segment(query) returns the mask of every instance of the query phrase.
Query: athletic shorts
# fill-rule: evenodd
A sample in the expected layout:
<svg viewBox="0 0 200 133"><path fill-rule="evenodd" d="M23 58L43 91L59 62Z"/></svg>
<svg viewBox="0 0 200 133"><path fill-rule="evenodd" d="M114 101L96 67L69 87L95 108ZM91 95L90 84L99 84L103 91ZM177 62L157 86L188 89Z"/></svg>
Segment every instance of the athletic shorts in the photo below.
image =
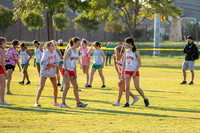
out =
<svg viewBox="0 0 200 133"><path fill-rule="evenodd" d="M40 62L36 62L36 66L40 66Z"/></svg>
<svg viewBox="0 0 200 133"><path fill-rule="evenodd" d="M193 71L194 69L194 65L195 61L184 61L182 66L182 70L188 70L189 67L190 71Z"/></svg>
<svg viewBox="0 0 200 133"><path fill-rule="evenodd" d="M98 65L92 64L92 68L93 68L97 69L101 67L101 65Z"/></svg>
<svg viewBox="0 0 200 133"><path fill-rule="evenodd" d="M0 74L3 74L4 72L2 66L0 64Z"/></svg>
<svg viewBox="0 0 200 133"><path fill-rule="evenodd" d="M70 77L71 76L75 76L75 72L73 71L71 71L67 70ZM65 72L65 69L63 67L61 72L63 76Z"/></svg>
<svg viewBox="0 0 200 133"><path fill-rule="evenodd" d="M132 76L134 73L134 71L125 71L125 75L128 74ZM139 71L137 71L136 74L136 76L139 76Z"/></svg>
<svg viewBox="0 0 200 133"><path fill-rule="evenodd" d="M13 69L14 72L15 66L14 65L8 64L6 66L5 64L6 71L9 69Z"/></svg>
<svg viewBox="0 0 200 133"><path fill-rule="evenodd" d="M28 66L31 64L27 63L23 64L21 64L22 69L25 65L29 64L28 65Z"/></svg>
<svg viewBox="0 0 200 133"><path fill-rule="evenodd" d="M58 64L58 66L62 65L63 63L63 61L60 61Z"/></svg>

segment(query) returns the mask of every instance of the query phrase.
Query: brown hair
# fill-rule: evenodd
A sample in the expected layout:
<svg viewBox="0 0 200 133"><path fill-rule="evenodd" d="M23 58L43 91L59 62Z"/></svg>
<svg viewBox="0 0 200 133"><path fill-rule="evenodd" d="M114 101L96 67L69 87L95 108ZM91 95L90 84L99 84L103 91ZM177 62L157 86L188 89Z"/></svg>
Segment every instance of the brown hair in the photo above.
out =
<svg viewBox="0 0 200 133"><path fill-rule="evenodd" d="M25 47L26 50L26 47L24 43L21 43L20 46Z"/></svg>
<svg viewBox="0 0 200 133"><path fill-rule="evenodd" d="M133 47L132 50L134 52L137 50L136 45L135 46L133 38L129 37L128 36L125 40L125 43L129 43L130 44L131 43Z"/></svg>
<svg viewBox="0 0 200 133"><path fill-rule="evenodd" d="M93 44L96 46L99 46L97 47L101 48L101 43L97 41L96 40Z"/></svg>
<svg viewBox="0 0 200 133"><path fill-rule="evenodd" d="M40 45L40 42L36 41L38 40L34 40L33 43L35 43L39 45Z"/></svg>
<svg viewBox="0 0 200 133"><path fill-rule="evenodd" d="M0 45L1 45L6 42L6 38L2 37L0 37Z"/></svg>
<svg viewBox="0 0 200 133"><path fill-rule="evenodd" d="M115 50L119 52L121 54L123 54L125 51L125 47L123 45L119 45L115 47Z"/></svg>
<svg viewBox="0 0 200 133"><path fill-rule="evenodd" d="M77 37L74 37L69 40L69 44L68 44L71 48L74 44L75 43L79 41L81 40Z"/></svg>
<svg viewBox="0 0 200 133"><path fill-rule="evenodd" d="M52 45L50 44L54 44L53 43L52 41L48 41L44 46L45 50L46 49Z"/></svg>
<svg viewBox="0 0 200 133"><path fill-rule="evenodd" d="M86 39L82 39L82 41L87 47L87 44Z"/></svg>
<svg viewBox="0 0 200 133"><path fill-rule="evenodd" d="M17 45L19 45L19 41L16 39L14 39L11 44L14 46Z"/></svg>
<svg viewBox="0 0 200 133"><path fill-rule="evenodd" d="M57 44L55 40L51 40L53 44L57 47Z"/></svg>

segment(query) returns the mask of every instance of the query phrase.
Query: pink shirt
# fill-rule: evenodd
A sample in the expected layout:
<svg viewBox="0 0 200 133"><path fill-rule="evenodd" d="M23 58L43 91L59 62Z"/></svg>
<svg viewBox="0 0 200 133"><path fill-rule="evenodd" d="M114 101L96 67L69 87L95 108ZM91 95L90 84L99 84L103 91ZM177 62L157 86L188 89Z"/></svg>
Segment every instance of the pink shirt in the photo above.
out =
<svg viewBox="0 0 200 133"><path fill-rule="evenodd" d="M90 54L87 54L88 49L87 46L84 50L81 46L80 49L79 49L81 53L81 61L82 65L89 65L89 60L90 62L89 58L90 60Z"/></svg>
<svg viewBox="0 0 200 133"><path fill-rule="evenodd" d="M5 60L5 65L9 65L8 64L15 66L16 64L16 60L20 59L19 58L19 55L17 50L15 48L11 47L12 48L8 48L6 51Z"/></svg>

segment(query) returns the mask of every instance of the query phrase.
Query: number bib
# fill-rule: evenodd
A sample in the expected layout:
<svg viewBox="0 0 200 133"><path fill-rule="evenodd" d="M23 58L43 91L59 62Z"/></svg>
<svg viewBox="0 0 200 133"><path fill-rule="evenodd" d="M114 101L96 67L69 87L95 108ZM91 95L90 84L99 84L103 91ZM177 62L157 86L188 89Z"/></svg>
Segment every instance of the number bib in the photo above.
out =
<svg viewBox="0 0 200 133"><path fill-rule="evenodd" d="M133 60L129 59L127 59L126 62L126 66L132 66L133 64Z"/></svg>
<svg viewBox="0 0 200 133"><path fill-rule="evenodd" d="M71 67L73 67L74 68L76 64L76 60L71 60Z"/></svg>

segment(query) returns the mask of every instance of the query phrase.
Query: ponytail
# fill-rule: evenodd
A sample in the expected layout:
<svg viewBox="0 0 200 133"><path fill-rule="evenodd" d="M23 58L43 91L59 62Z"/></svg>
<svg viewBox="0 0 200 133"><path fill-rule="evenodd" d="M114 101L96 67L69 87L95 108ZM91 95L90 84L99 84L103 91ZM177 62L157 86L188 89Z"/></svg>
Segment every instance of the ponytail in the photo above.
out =
<svg viewBox="0 0 200 133"><path fill-rule="evenodd" d="M127 43L132 44L133 48L132 46L132 50L134 53L137 49L135 43L134 45L134 41L133 38L129 37L125 39L125 43Z"/></svg>
<svg viewBox="0 0 200 133"><path fill-rule="evenodd" d="M74 43L75 43L77 42L81 40L77 37L74 37L69 40L69 45L68 43L69 47L73 47Z"/></svg>

